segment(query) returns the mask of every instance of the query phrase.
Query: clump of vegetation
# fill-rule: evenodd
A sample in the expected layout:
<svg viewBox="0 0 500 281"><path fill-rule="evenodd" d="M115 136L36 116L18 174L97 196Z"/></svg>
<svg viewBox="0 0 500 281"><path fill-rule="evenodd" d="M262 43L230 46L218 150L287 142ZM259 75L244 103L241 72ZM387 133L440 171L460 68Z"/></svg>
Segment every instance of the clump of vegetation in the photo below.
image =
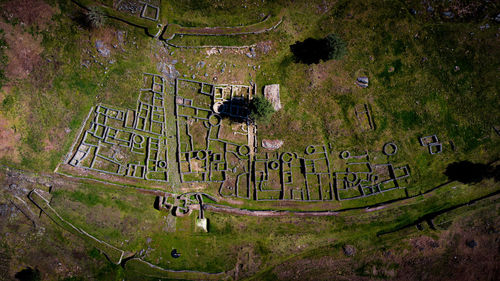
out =
<svg viewBox="0 0 500 281"><path fill-rule="evenodd" d="M337 60L342 58L347 52L347 45L344 40L335 34L331 34L326 37L322 39L309 38L301 42L297 42L289 47L294 55L297 62L309 64L316 64L321 61L325 61L333 59Z"/></svg>
<svg viewBox="0 0 500 281"><path fill-rule="evenodd" d="M326 42L326 48L328 51L328 59L332 59L337 60L342 58L347 52L347 45L344 40L337 35L335 34L330 34L324 39Z"/></svg>
<svg viewBox="0 0 500 281"><path fill-rule="evenodd" d="M104 13L99 7L93 6L91 7L90 7L86 13L87 21L90 26L94 28L98 28L102 27L105 23L106 19L106 17Z"/></svg>
<svg viewBox="0 0 500 281"><path fill-rule="evenodd" d="M268 123L271 117L275 111L271 103L265 97L261 96L258 96L251 100L249 107L249 116L251 120L264 123Z"/></svg>

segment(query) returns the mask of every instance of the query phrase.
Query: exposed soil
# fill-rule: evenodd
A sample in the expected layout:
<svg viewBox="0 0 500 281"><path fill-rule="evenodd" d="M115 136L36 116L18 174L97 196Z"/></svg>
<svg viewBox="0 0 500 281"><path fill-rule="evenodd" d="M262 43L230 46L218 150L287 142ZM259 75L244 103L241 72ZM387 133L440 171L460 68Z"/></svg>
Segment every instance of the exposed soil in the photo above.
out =
<svg viewBox="0 0 500 281"><path fill-rule="evenodd" d="M142 180L120 176L113 175L85 169L78 167L74 167L67 164L62 164L58 167L58 171L71 174L75 176L75 181L78 181L77 177L90 177L97 178L101 181L111 183L109 184L117 183L117 185L128 185L137 186L147 184L146 185L151 188L166 189L166 191L171 191L171 186L163 183L153 182L155 181L149 181L146 183ZM135 188L140 192L145 191L150 192L147 194L153 194L156 192L161 195L162 193L161 191L156 191L138 188ZM142 181L142 184L138 183Z"/></svg>
<svg viewBox="0 0 500 281"><path fill-rule="evenodd" d="M260 52L264 54L268 54L275 46L276 44L272 41L268 40L270 41L261 41L256 44L256 49Z"/></svg>
<svg viewBox="0 0 500 281"><path fill-rule="evenodd" d="M21 213L14 209L8 215L9 219L1 218L3 222L0 228L0 232L2 235L2 241L7 247L7 251L14 254L4 256L3 259L7 259L11 261L4 266L0 275L6 277L4 280L15 280L14 276L21 268L28 267L38 268L44 281L54 277L63 278L84 274L93 267L92 262L102 265L107 261L103 258L98 261L95 260L91 262L84 245L79 241L77 237L66 235L66 233L57 234L52 231L37 230L32 227L30 222ZM44 218L44 223L50 224L51 222L46 218Z"/></svg>
<svg viewBox="0 0 500 281"><path fill-rule="evenodd" d="M329 87L333 84L334 85L348 85L349 83L341 78L341 77L345 75L341 75L334 77L332 77L331 73L336 71L337 72L344 72L340 66L339 61L332 60L319 64L314 64L309 67L307 71L307 75L309 83L309 87L312 89L317 89L321 87Z"/></svg>
<svg viewBox="0 0 500 281"><path fill-rule="evenodd" d="M223 35L252 33L255 34L261 33L275 28L280 23L276 23L275 25L268 27L257 28L253 28L248 26L234 27L179 27L175 34L192 34L215 35ZM269 20L267 17L264 21Z"/></svg>
<svg viewBox="0 0 500 281"><path fill-rule="evenodd" d="M288 262L284 264L274 271L279 280L373 280L368 277L361 277L356 275L352 266L352 262L348 259L337 259L333 257L323 257L315 259L306 259Z"/></svg>
<svg viewBox="0 0 500 281"><path fill-rule="evenodd" d="M253 274L258 271L259 267L261 263L257 255L255 255L253 248L249 247L239 247L235 249L238 253L238 257L236 262L235 269L230 271L229 275L233 276L234 280L240 280Z"/></svg>
<svg viewBox="0 0 500 281"><path fill-rule="evenodd" d="M410 242L416 250L410 252L401 259L397 277L400 280L429 280L437 277L441 280L494 280L500 273L500 267L498 261L500 257L500 242L498 234L500 227L500 218L496 215L500 206L498 203L490 209L454 223L449 229L441 234L438 240L423 236ZM471 248L470 243L473 239L476 245Z"/></svg>
<svg viewBox="0 0 500 281"><path fill-rule="evenodd" d="M17 148L17 143L21 140L21 135L14 130L12 125L10 121L4 116L0 112L0 158L7 158L12 161L16 162L20 162L20 157L19 152ZM0 103L3 101L4 97L2 92L0 92ZM8 88L4 86L4 91L8 93Z"/></svg>
<svg viewBox="0 0 500 281"><path fill-rule="evenodd" d="M410 239L410 242L413 247L420 251L429 250L431 250L439 247L439 243L435 240L427 236L422 236L415 239Z"/></svg>
<svg viewBox="0 0 500 281"><path fill-rule="evenodd" d="M93 43L95 43L95 40L99 40L103 42L106 47L107 48L111 50L113 45L118 46L118 45L123 43L120 39L124 40L118 35L118 31L110 27L104 28L105 27L94 30L92 33ZM92 45L95 47L95 44ZM122 34L124 33L119 33Z"/></svg>
<svg viewBox="0 0 500 281"><path fill-rule="evenodd" d="M263 210L249 210L230 207L225 206L221 205L216 205L206 204L205 209L210 211L237 215L241 215L261 217L281 217L293 215L300 217L330 216L335 216L339 214L334 211L309 211L299 212L285 211ZM227 201L226 199L223 200Z"/></svg>
<svg viewBox="0 0 500 281"><path fill-rule="evenodd" d="M7 78L14 79L25 79L42 64L42 60L40 56L43 50L40 44L40 40L38 40L28 33L23 31L19 25L14 27L11 25L0 21L0 29L4 29L4 37L8 47L5 52L8 58L8 63L5 72Z"/></svg>
<svg viewBox="0 0 500 281"><path fill-rule="evenodd" d="M242 205L243 203L244 202L240 200L236 200L229 198L224 198L224 202L225 201L230 204L237 205Z"/></svg>
<svg viewBox="0 0 500 281"><path fill-rule="evenodd" d="M484 18L488 9L489 1L452 1L449 8L457 13L457 17L467 20L480 20ZM495 3L495 1L492 2Z"/></svg>

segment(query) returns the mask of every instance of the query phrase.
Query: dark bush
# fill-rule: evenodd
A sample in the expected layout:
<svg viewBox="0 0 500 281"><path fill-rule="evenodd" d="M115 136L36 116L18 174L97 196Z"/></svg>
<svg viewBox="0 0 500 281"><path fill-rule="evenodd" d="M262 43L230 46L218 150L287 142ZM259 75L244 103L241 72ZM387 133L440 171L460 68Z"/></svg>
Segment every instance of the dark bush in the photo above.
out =
<svg viewBox="0 0 500 281"><path fill-rule="evenodd" d="M105 22L106 17L103 12L100 8L93 6L91 7L90 7L86 13L87 21L90 26L95 28L99 28L103 26Z"/></svg>
<svg viewBox="0 0 500 281"><path fill-rule="evenodd" d="M330 34L325 38L328 52L328 59L332 59L337 60L342 58L347 52L347 46L345 42L338 36L335 34Z"/></svg>
<svg viewBox="0 0 500 281"><path fill-rule="evenodd" d="M251 100L249 107L249 115L250 119L259 122L268 123L273 113L275 112L273 107L271 103L265 97L261 96L258 96Z"/></svg>

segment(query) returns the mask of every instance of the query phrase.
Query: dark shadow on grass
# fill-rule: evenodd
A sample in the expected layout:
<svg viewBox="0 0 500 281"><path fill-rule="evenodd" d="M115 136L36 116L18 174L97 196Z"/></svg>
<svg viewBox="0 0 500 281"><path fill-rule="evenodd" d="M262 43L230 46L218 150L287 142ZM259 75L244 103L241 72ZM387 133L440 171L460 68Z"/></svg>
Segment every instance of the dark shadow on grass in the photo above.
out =
<svg viewBox="0 0 500 281"><path fill-rule="evenodd" d="M316 64L323 60L324 61L328 60L328 56L329 54L327 41L324 39L320 39L308 38L301 42L297 42L289 47L294 55L295 62L299 63L312 64Z"/></svg>
<svg viewBox="0 0 500 281"><path fill-rule="evenodd" d="M448 165L444 173L451 181L458 181L466 184L473 183L477 183L487 178L494 178L495 182L500 180L500 166L495 167L490 164L475 163L468 161L461 161L459 162L455 162Z"/></svg>
<svg viewBox="0 0 500 281"><path fill-rule="evenodd" d="M294 55L296 62L308 64L316 64L322 61L325 61L333 59L337 60L342 58L347 52L347 44L338 35L334 34L330 34L324 38L320 39L308 38L301 42L297 42L289 47Z"/></svg>
<svg viewBox="0 0 500 281"><path fill-rule="evenodd" d="M78 26L88 31L92 29L89 21L86 14L85 15L85 10L82 8L78 8L70 15L70 19Z"/></svg>
<svg viewBox="0 0 500 281"><path fill-rule="evenodd" d="M20 281L39 281L41 280L41 276L40 271L36 268L34 269L30 267L28 267L20 271L15 274L15 278L19 280Z"/></svg>
<svg viewBox="0 0 500 281"><path fill-rule="evenodd" d="M223 103L218 106L218 110L221 117L237 123L246 123L249 119L248 114L249 116L249 104L248 99L240 97L233 97L232 99L224 101Z"/></svg>

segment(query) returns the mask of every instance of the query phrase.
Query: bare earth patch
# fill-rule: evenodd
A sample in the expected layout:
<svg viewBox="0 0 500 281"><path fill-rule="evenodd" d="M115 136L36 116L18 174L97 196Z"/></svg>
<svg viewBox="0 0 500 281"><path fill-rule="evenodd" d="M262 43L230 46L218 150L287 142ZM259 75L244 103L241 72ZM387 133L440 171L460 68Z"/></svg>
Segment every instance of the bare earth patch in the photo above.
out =
<svg viewBox="0 0 500 281"><path fill-rule="evenodd" d="M20 133L15 132L10 121L4 116L0 112L0 158L7 158L15 162L20 162L20 157L19 152L16 145L20 141L21 137ZM0 91L0 104L4 98L4 93ZM8 90L6 86L3 89L6 93Z"/></svg>
<svg viewBox="0 0 500 281"><path fill-rule="evenodd" d="M274 42L269 40L270 41L261 41L256 44L256 49L260 52L264 54L268 54L275 46Z"/></svg>
<svg viewBox="0 0 500 281"><path fill-rule="evenodd" d="M22 31L20 26L16 26L14 27L6 23L0 22L0 28L5 31L4 37L7 43L8 47L5 51L8 58L8 63L5 72L7 77L11 79L26 79L42 62L40 55L42 53L43 49L40 44L40 40L37 40L28 33Z"/></svg>
<svg viewBox="0 0 500 281"><path fill-rule="evenodd" d="M122 43L119 39L118 31L113 28L107 27L105 28L100 28L92 32L92 40L94 44L94 48L95 46L95 42L97 41L101 41L103 45L107 48L111 50L113 45L117 46Z"/></svg>
<svg viewBox="0 0 500 281"><path fill-rule="evenodd" d="M0 159L5 157L10 159L16 162L19 162L19 152L16 146L21 139L21 135L13 130L10 123L4 116L0 114Z"/></svg>
<svg viewBox="0 0 500 281"><path fill-rule="evenodd" d="M336 259L332 257L320 257L322 258L310 259L304 259L286 262L284 265L274 270L274 272L278 278L278 280L370 280L369 277L356 276L353 269L352 262L348 259Z"/></svg>

